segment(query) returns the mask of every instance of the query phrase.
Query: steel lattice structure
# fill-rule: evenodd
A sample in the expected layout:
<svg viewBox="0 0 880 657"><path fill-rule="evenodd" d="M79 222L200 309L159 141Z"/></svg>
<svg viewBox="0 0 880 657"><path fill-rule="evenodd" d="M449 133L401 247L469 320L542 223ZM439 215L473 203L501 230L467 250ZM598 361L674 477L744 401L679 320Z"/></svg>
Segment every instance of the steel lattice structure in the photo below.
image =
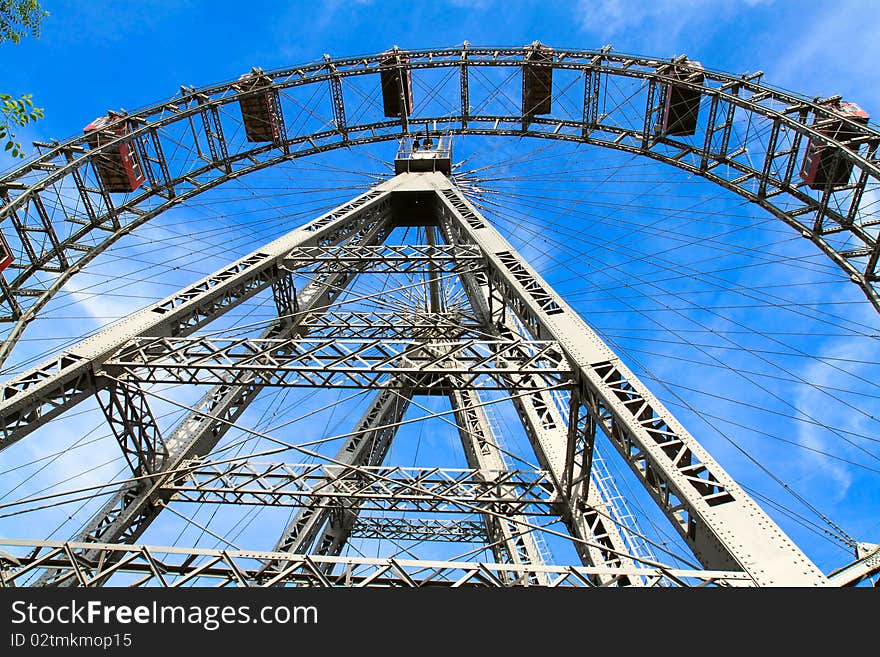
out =
<svg viewBox="0 0 880 657"><path fill-rule="evenodd" d="M0 581L4 585L204 584L342 586L643 586L689 584L826 586L853 584L876 572L879 552L871 548L850 566L829 576L822 572L576 312L534 269L444 172L403 172L178 292L65 349L64 353L3 383L0 399L0 449L5 449L94 397L132 472L80 534L67 541L0 540ZM126 135L89 149L86 136L43 146L42 154L0 180L2 232L16 261L0 281L7 336L0 358L7 358L26 327L64 285L98 255L151 218L223 183L280 163L339 148L411 137L421 124L441 134L516 136L585 143L649 157L705 178L763 208L816 245L880 308L878 218L860 202L880 181L876 152L880 132L850 120L845 141L822 130L835 117L822 100L801 98L760 83L760 74L736 76L707 71L700 82L678 76L687 59L659 60L599 51L554 51L544 62L528 63L535 47L490 49L465 46L448 49L390 52L362 58L335 59L266 74L260 93L273 100L279 133L264 143L228 136L230 117L258 92L238 82L182 91L174 100L116 117ZM287 442L282 445L318 463L212 457L213 450L265 388L360 389L373 395L364 413L333 458ZM140 539L159 515L190 505L285 507L293 510L272 551L145 546ZM593 467L595 440L602 434L694 555L700 567L681 569L635 554ZM458 76L458 112L353 120L345 92L358 76L419 75L433 69ZM528 66L565 73L584 89L578 114L481 111L470 92L471 71L487 66L522 75L524 99ZM384 463L397 431L421 396L448 398L468 468L402 467ZM424 305L402 310L339 310L332 303L362 275L423 277ZM495 562L342 555L352 538L487 544ZM536 469L511 468L485 395L507 393L535 455ZM670 137L656 126L672 84L700 94L707 114L694 138ZM815 190L798 183L795 170L809 142L834 150L853 170L849 183ZM133 145L147 182L125 196L109 191L99 172L100 159L122 144ZM225 314L262 294L271 295L277 315L255 335L210 330ZM314 85L329 86L334 127L293 124L287 96ZM171 431L163 430L151 406L168 401L155 385L197 386L203 393ZM638 121L620 122L602 100L604 86L617 77L637 85L644 111ZM578 561L572 565L548 564L540 519L560 521ZM730 147L734 116L745 115L768 129ZM425 243L392 243L389 238L401 226L420 230ZM458 304L441 300L438 281L451 281L460 287ZM172 143L188 138L195 158L174 158ZM74 204L59 188L76 189Z"/></svg>

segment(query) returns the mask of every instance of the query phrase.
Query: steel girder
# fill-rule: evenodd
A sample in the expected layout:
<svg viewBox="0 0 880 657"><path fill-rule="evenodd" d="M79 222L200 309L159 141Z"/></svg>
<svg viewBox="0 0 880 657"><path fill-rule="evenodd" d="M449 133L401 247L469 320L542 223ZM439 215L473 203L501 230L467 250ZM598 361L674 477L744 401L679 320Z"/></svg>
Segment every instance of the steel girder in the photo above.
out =
<svg viewBox="0 0 880 657"><path fill-rule="evenodd" d="M162 490L178 502L258 505L292 507L307 506L336 508L350 500L358 504L361 510L436 513L469 513L502 509L506 514L552 515L557 501L552 481L545 471L457 469L447 468L415 468L399 466L374 466L238 462L218 465L193 466L173 476Z"/></svg>
<svg viewBox="0 0 880 657"><path fill-rule="evenodd" d="M451 312L434 314L425 312L331 312L313 316L309 314L301 324L311 338L329 338L370 340L375 339L401 340L408 339L433 340L446 340L479 339L485 337L483 329L475 320L460 313Z"/></svg>
<svg viewBox="0 0 880 657"><path fill-rule="evenodd" d="M0 451L32 431L34 427L57 416L97 391L110 385L112 380L98 375L95 365L104 361L134 339L146 335L184 338L202 326L272 285L286 274L280 267L284 257L294 248L303 244L336 243L381 224L388 209L386 195L371 191L330 213L266 245L261 249L189 287L126 318L70 348L63 354L7 381L0 392ZM227 376L217 383L229 382Z"/></svg>
<svg viewBox="0 0 880 657"><path fill-rule="evenodd" d="M821 128L835 117L819 102L761 84L760 74L737 76L706 70L704 85L672 78L671 73L687 61L629 56L604 50L556 50L547 67L584 74L584 103L582 115L530 117L528 129L523 130L523 116L472 114L473 92L468 85L469 71L487 67L522 68L528 49L464 47L400 52L412 72L435 67L459 70L461 115L416 117L457 134L527 136L592 144L650 157L706 178L758 204L812 242L863 290L874 306L880 309L880 298L875 288L880 251L876 228L880 220L874 210L861 207L862 195L880 181L876 152L880 136L874 128L848 123L856 137L848 143L838 143ZM208 189L266 167L327 150L399 138L408 132L408 122L369 117L359 124L346 124L342 98L346 78L378 74L383 54L339 59L266 73L273 80L268 90L275 99L305 84L331 84L335 127L305 134L299 127L272 144L231 142L221 126L235 111L218 112L248 94L236 82L182 90L179 97L118 119L130 123L131 134L93 151L85 149L85 136L42 146L44 153L0 179L0 221L16 256L15 277L0 280L4 320L13 324L0 354L3 360L28 324L67 280L112 243L160 213ZM655 104L646 102L644 119L622 126L612 109L601 104L602 90L618 80L641 80L646 97L670 84L699 91L708 107L707 120L693 140L678 139L654 133ZM120 198L101 189L90 162L130 138L140 154L148 180L142 191ZM796 165L808 141L833 148L856 169L849 185L818 192L803 187L794 180ZM198 118L205 129L182 132L190 147L205 157L178 162L170 158L169 128ZM731 137L735 117L746 117L755 129L733 145ZM65 187L77 190L72 199L58 191ZM284 102L278 103L279 118L283 124Z"/></svg>
<svg viewBox="0 0 880 657"><path fill-rule="evenodd" d="M545 574L551 587L591 587L599 579L614 585L621 578L637 575L644 576L652 586L667 581L684 586L700 586L708 584L749 584L750 577L742 572L658 568L632 569L620 568L503 564L476 562L343 557L271 552L121 545L102 543L92 544L56 541L24 541L8 539L0 541L0 585L10 588L41 572L60 572L82 586L102 586L110 577L118 577L120 582L133 586L179 587L196 585L273 586L290 584L324 587L353 587L376 586L399 587L519 587L535 573ZM26 548L30 550L26 557L13 556L3 549ZM276 571L268 572L261 567L268 562L281 564ZM334 568L340 574L328 575L326 571ZM94 556L82 556L90 549Z"/></svg>
<svg viewBox="0 0 880 657"><path fill-rule="evenodd" d="M608 438L705 567L747 571L760 585L828 585L827 578L722 468L594 332L515 251L485 219L477 229L446 199L459 193L450 184L447 191L437 195L446 232L454 242L479 246L489 263L489 286L504 302L496 305L498 313L513 312L536 339L556 339L575 371L580 402ZM424 183L425 189L436 189L440 182L436 179ZM459 194L458 205L469 205ZM406 174L428 177L436 174Z"/></svg>
<svg viewBox="0 0 880 657"><path fill-rule="evenodd" d="M539 380L526 382L525 388L533 390L529 394L512 396L512 400L541 467L550 473L563 500L560 515L574 539L574 546L585 566L602 565L613 567L635 567L629 556L629 547L623 538L612 507L603 497L598 487L593 484L590 469L582 467L591 459L593 443L585 444L579 459L574 448L577 443L573 438L582 438L588 435L581 429L590 416L582 416L584 422L567 422L563 419L551 392L542 387ZM519 334L513 315L506 314L501 322L493 319L493 293L489 286L489 279L465 273L461 279L475 313L479 318L486 334L510 337ZM471 226L481 226L482 222L472 212L463 199L455 195L443 194ZM625 585L640 585L644 582L639 577L619 578L618 583ZM572 391L572 411L578 412L577 389ZM575 463L581 463L580 478L575 482ZM447 241L452 242L452 235L446 235ZM449 224L441 224L441 228L447 229ZM495 298L496 305L504 300ZM595 431L595 422L590 425Z"/></svg>
<svg viewBox="0 0 880 657"><path fill-rule="evenodd" d="M478 393L458 386L454 380L448 394L462 443L469 466L483 473L484 478L491 481L493 471L501 472L509 470L498 443L498 438L493 431ZM496 513L485 514L483 518L495 559L497 563L534 564L544 564L544 559L532 529L524 515L516 514L513 508L505 505L491 509ZM547 581L543 574L536 574L528 579L529 584L546 585Z"/></svg>
<svg viewBox="0 0 880 657"><path fill-rule="evenodd" d="M133 484L125 485L99 510L78 535L77 541L88 543L103 541L126 543L134 543L160 513L166 500L157 490L187 460L209 453L256 397L263 387L256 376L248 372L241 372L227 381L209 390L169 436L164 445L165 452L161 468L155 468L155 477ZM302 314L295 316L282 316L262 333L264 338L285 338L303 331L300 323L305 315L316 317L351 281L351 273L341 273L311 281L302 291ZM383 237L388 229L387 216L380 213L358 231L343 230L338 233L342 239L370 243ZM76 581L59 573L45 572L38 584L71 585ZM132 388L131 383L120 385L114 382L110 387ZM324 216L321 220L326 228L329 224ZM342 221L346 214L338 214L336 218ZM134 432L149 433L142 428ZM147 416L139 421L146 423Z"/></svg>
<svg viewBox="0 0 880 657"><path fill-rule="evenodd" d="M383 539L397 541L410 541L415 542L432 541L478 543L489 542L484 523L479 521L456 519L449 520L441 519L400 518L394 517L360 516L355 520L350 533L350 538Z"/></svg>
<svg viewBox="0 0 880 657"><path fill-rule="evenodd" d="M341 245L331 246L302 247L292 250L284 260L285 267L298 273L309 273L330 268L348 268L355 267L364 273L440 274L445 273L458 273L480 268L482 264L481 254L474 248L457 248L451 245L434 246L430 245L383 245L367 247Z"/></svg>
<svg viewBox="0 0 880 657"><path fill-rule="evenodd" d="M112 431L120 445L133 473L138 476L156 473L161 470L169 454L145 394L136 384L114 382L104 390L97 393L99 404Z"/></svg>
<svg viewBox="0 0 880 657"><path fill-rule="evenodd" d="M110 376L122 376L145 383L217 384L225 382L232 372L254 372L265 386L374 388L387 385L387 376L418 376L428 387L445 385L444 374L453 373L462 376L462 386L503 387L507 381L516 387L525 375L543 376L550 385L564 385L570 370L554 341L502 340L470 340L441 343L409 340L369 340L294 338L285 340L248 338L234 339L194 337L190 338L148 338L132 340L125 350L103 362L103 370ZM398 378L399 385L408 385L405 379Z"/></svg>

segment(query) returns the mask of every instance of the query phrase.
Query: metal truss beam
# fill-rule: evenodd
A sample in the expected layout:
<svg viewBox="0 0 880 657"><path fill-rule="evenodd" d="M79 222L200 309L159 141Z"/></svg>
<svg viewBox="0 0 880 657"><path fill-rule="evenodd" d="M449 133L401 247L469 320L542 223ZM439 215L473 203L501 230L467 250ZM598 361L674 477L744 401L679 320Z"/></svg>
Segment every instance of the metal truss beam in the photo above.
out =
<svg viewBox="0 0 880 657"><path fill-rule="evenodd" d="M342 78L338 75L331 75L329 79L331 92L334 122L337 130L344 141L348 141L347 124L344 97L342 85ZM333 70L333 65L328 63L329 70Z"/></svg>
<svg viewBox="0 0 880 657"><path fill-rule="evenodd" d="M507 470L507 466L479 395L475 390L466 390L457 386L450 389L448 394L469 467L484 472ZM484 515L484 525L497 563L534 564L544 564L544 559L532 529L528 525L525 517L509 513ZM539 585L546 585L546 578L537 574L529 583Z"/></svg>
<svg viewBox="0 0 880 657"><path fill-rule="evenodd" d="M168 451L146 397L142 390L134 384L122 384L115 381L97 394L98 401L114 435L122 448L125 457L136 477L159 472L168 457Z"/></svg>
<svg viewBox="0 0 880 657"><path fill-rule="evenodd" d="M575 370L581 402L705 567L747 571L759 584L827 585L827 579L819 570L631 372L591 328L559 297L488 222L476 230L447 199L448 194L438 194L448 235L456 243L478 245L489 261L490 284L502 294L508 307L537 339L556 339ZM427 179L435 174L403 174L423 176L425 189L436 189L440 181Z"/></svg>
<svg viewBox="0 0 880 657"><path fill-rule="evenodd" d="M509 514L548 515L557 501L551 479L545 471L510 470L488 471L475 469L421 468L394 466L361 466L242 462L215 466L194 464L189 471L175 476L164 489L177 502L262 505L271 506L302 506L316 502L333 509L350 500L359 504L362 510L413 511L432 513L474 513L484 509L501 510Z"/></svg>
<svg viewBox="0 0 880 657"><path fill-rule="evenodd" d="M303 247L292 250L284 260L285 267L298 273L305 273L330 269L336 271L346 268L352 268L364 273L393 273L414 274L434 273L438 275L477 269L482 266L482 257L476 249L467 247L461 248L449 245L438 246L428 245L398 245L358 246L340 245L336 246Z"/></svg>
<svg viewBox="0 0 880 657"><path fill-rule="evenodd" d="M583 457L571 456L568 448L571 443L571 426L566 424L551 394L545 390L537 390L531 394L517 397L514 402L530 441L535 450L540 465L550 471L565 502L561 516L572 536L579 540L574 541L573 545L585 565L616 567L635 567L633 560L628 557L630 549L623 537L615 515L615 509L604 497L588 471L579 480L572 481L568 465L582 462ZM642 579L636 577L618 580L621 585L641 585Z"/></svg>
<svg viewBox="0 0 880 657"><path fill-rule="evenodd" d="M158 130L154 128L149 131L149 137L135 142L139 148L144 170L152 188L156 189L159 195L168 200L173 199L176 195L173 178L170 172L168 160L165 154L160 135Z"/></svg>
<svg viewBox="0 0 880 657"><path fill-rule="evenodd" d="M357 466L380 466L410 402L410 395L401 382L402 392L390 387L379 390L350 437L346 439L334 459L335 463ZM331 549L338 552L344 542L360 507L356 502L341 507L335 493L336 487L332 485L322 492L322 496L311 499L299 510L293 520L288 524L276 546L276 551L307 553L314 542L319 532L329 523L317 548L318 553L326 553Z"/></svg>
<svg viewBox="0 0 880 657"><path fill-rule="evenodd" d="M465 40L461 53L461 59L459 75L460 77L460 105L462 120L462 125L463 129L467 129L467 122L470 111L469 86L469 76L467 62L468 54L467 50L468 44Z"/></svg>
<svg viewBox="0 0 880 657"><path fill-rule="evenodd" d="M577 539L573 543L584 565L602 565L610 567L636 567L627 556L629 549L615 521L613 508L604 498L597 486L593 485L590 470L582 466L591 460L592 441L578 456L576 448L585 434L579 430L589 419L589 414L582 416L582 421L566 422L562 417L552 393L540 387L539 380L525 386L535 391L529 394L512 396L512 400L541 467L550 473L564 501L561 515L571 535ZM508 337L519 334L514 318L508 314L498 323L493 323L493 292L488 285L488 280L471 274L462 274L462 281L475 313L481 320L486 334ZM639 585L643 583L639 577L617 579L620 585ZM451 198L445 195L460 213L464 209L470 212L463 200ZM572 390L572 407L577 416L580 405L577 401L577 390ZM579 480L575 482L573 472L575 463L581 464ZM476 225L468 214L464 214L471 226Z"/></svg>
<svg viewBox="0 0 880 657"><path fill-rule="evenodd" d="M262 384L267 386L376 388L386 386L388 375L417 376L426 380L426 387L446 385L445 374L459 375L464 386L498 387L506 379L514 386L527 374L545 377L545 385L565 385L570 370L562 357L558 345L552 341L496 340L471 340L429 344L407 340L349 340L300 338L280 339L190 337L186 338L147 338L134 340L124 351L106 361L102 368L111 376L125 376L144 383L220 384L226 381L231 373L245 371L257 373ZM501 360L508 364L504 367L497 366Z"/></svg>
<svg viewBox="0 0 880 657"><path fill-rule="evenodd" d="M599 111L602 85L601 74L598 70L591 68L584 71L584 95L583 118L583 131L582 133L585 138L590 136L590 134L600 121ZM597 64L602 58L598 58L593 61Z"/></svg>
<svg viewBox="0 0 880 657"><path fill-rule="evenodd" d="M329 338L370 340L374 339L397 340L411 339L422 340L463 340L484 338L485 334L481 327L471 318L465 317L461 313L391 312L336 312L329 312L319 315L308 315L301 324L310 338Z"/></svg>
<svg viewBox="0 0 880 657"><path fill-rule="evenodd" d="M552 587L591 587L597 579L614 584L618 578L639 574L652 584L668 581L684 586L727 585L748 585L752 580L743 572L647 568L637 570L618 568L504 564L492 563L321 556L289 553L166 547L144 545L134 546L53 541L24 541L9 539L0 541L0 585L10 587L25 583L28 578L41 572L62 572L79 586L101 586L117 574L126 585L172 587L200 585L265 586L292 585L326 587L386 586L391 587L518 587L529 581L532 574L542 573ZM267 572L261 566L268 562L282 564L277 571ZM27 556L12 556L11 549L27 549ZM94 557L82 556L85 550L92 550ZM335 569L340 575L328 575L326 571Z"/></svg>
<svg viewBox="0 0 880 657"><path fill-rule="evenodd" d="M222 123L217 105L208 103L208 96L195 92L192 97L199 106L205 105L200 114L201 122L204 136L208 145L208 153L202 152L198 138L193 127L194 140L200 155L207 162L221 169L226 173L231 173L231 166L229 162L229 152L223 129ZM185 89L184 93L196 90Z"/></svg>
<svg viewBox="0 0 880 657"><path fill-rule="evenodd" d="M296 289L292 276L288 275L279 277L272 285L273 292L273 296L279 317L290 320L300 311L300 307Z"/></svg>
<svg viewBox="0 0 880 657"><path fill-rule="evenodd" d="M63 354L7 381L0 391L0 449L4 449L29 433L36 427L59 415L97 391L99 385L107 385L109 380L94 376L96 366L126 345L135 337L147 334L155 336L185 336L270 286L284 274L278 265L292 249L304 244L336 243L383 221L388 208L384 194L364 194L344 206L266 245L261 249L172 296L126 318L72 347Z"/></svg>
<svg viewBox="0 0 880 657"><path fill-rule="evenodd" d="M354 522L350 534L351 538L420 542L427 541L478 543L491 542L487 535L484 522L458 519L426 519L391 517L361 516Z"/></svg>

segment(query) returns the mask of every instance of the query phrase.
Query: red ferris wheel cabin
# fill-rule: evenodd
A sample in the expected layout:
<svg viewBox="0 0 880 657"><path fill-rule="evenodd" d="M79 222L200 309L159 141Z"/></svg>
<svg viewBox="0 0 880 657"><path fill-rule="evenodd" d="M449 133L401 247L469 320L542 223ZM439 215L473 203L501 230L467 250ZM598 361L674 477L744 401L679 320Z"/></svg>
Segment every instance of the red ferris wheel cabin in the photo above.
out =
<svg viewBox="0 0 880 657"><path fill-rule="evenodd" d="M802 180L812 189L821 190L848 185L854 163L843 155L844 148L810 141L807 148L801 171ZM848 119L857 124L867 126L870 116L856 104L837 99L820 104L829 110L833 116L829 119L816 117L812 126L822 134L846 145L849 150L854 152L858 150L859 144L850 144L861 132L843 119Z"/></svg>
<svg viewBox="0 0 880 657"><path fill-rule="evenodd" d="M2 234L0 232L0 272L6 269L14 260L11 249Z"/></svg>
<svg viewBox="0 0 880 657"><path fill-rule="evenodd" d="M236 86L247 95L240 96L239 103L248 142L279 142L282 137L279 102L276 91L272 87L272 78L264 73L259 69L255 69L251 72L240 76Z"/></svg>
<svg viewBox="0 0 880 657"><path fill-rule="evenodd" d="M136 152L130 140L119 142L113 147L91 158L96 172L106 190L110 192L134 192L145 180L142 168ZM83 129L90 149L94 150L129 133L128 122L120 120L111 114L97 118Z"/></svg>

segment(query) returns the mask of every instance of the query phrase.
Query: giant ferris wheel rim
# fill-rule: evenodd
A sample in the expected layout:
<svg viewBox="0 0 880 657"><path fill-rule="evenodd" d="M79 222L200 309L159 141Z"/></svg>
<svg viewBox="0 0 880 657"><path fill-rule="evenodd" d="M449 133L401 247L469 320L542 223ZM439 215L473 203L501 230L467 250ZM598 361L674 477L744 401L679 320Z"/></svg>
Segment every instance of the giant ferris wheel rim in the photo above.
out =
<svg viewBox="0 0 880 657"><path fill-rule="evenodd" d="M142 193L129 195L120 205L108 200L109 212L90 218L94 228L112 219L114 230L100 243L70 259L64 256L90 230L81 230L19 268L20 274L2 284L2 300L10 307L1 320L13 324L0 351L0 361L8 356L25 329L68 280L118 240L174 206L226 182L284 162L329 151L400 139L410 133L410 125L433 124L437 129L463 136L525 137L588 144L651 158L701 177L761 207L809 240L860 288L874 308L880 311L880 287L876 270L880 255L880 242L873 227L880 219L859 220L861 193L870 185L880 184L880 164L875 157L880 138L877 127L840 119L860 137L855 151L814 126L821 121L840 118L823 105L828 99L804 97L763 83L760 72L738 76L702 67L705 85L671 78L671 69L690 65L686 57L658 58L629 55L604 48L598 50L554 49L547 67L587 75L632 77L647 87L649 95L674 81L677 86L699 91L701 103L710 102L712 115L726 102L731 113L742 110L773 124L776 135L788 130L796 141L783 181L772 175L775 141L767 151L763 167L750 167L738 162L736 153L714 153L711 134L700 149L683 141L652 134L652 108L648 106L643 131L628 130L602 123L602 116L588 121L586 91L583 121L547 116L497 115L470 115L465 81L461 87L460 114L444 116L406 116L392 120L348 124L307 134L262 144L234 153L227 151L221 129L219 151L200 167L174 178L163 164ZM0 177L0 223L29 207L43 191L93 164L95 158L126 141L153 140L158 150L161 129L236 102L249 94L235 80L194 88L182 87L179 96L116 116L117 123L131 125L129 134L88 150L86 134L51 144L43 153ZM525 55L538 43L521 47L481 47L464 45L437 49L397 49L358 57L324 58L310 63L261 72L270 78L273 93L309 84L341 84L346 77L378 75L389 52L406 59L409 71L458 68L464 81L472 67L523 68ZM832 209L833 188L814 195L792 180L804 140L830 147L859 172L846 212ZM30 278L54 258L71 261L47 287L37 294L26 286ZM180 193L182 179L220 173ZM855 241L855 248L843 249L832 242L839 233ZM16 296L26 289L30 298L20 307ZM164 197L157 207L144 210L140 205ZM125 212L131 215L125 224L117 219ZM863 143L868 145L865 157L858 151ZM738 176L723 175L720 165ZM777 199L797 205L793 211Z"/></svg>
<svg viewBox="0 0 880 657"><path fill-rule="evenodd" d="M411 59L410 66L413 70L459 66L464 62L468 66L522 66L521 58L531 45L519 47L489 47L473 46L466 42L460 46L426 49L402 49L395 46L392 50L365 55L334 58L329 56L299 65L259 71L273 79L273 87L280 89L326 81L336 73L343 77L378 73L382 57L393 51ZM627 76L640 77L642 72L631 67L636 66L656 69L673 65L687 65L694 62L685 55L662 58L621 52L610 49L595 50L553 47L556 59L550 64L553 69L584 70L597 67L607 72L613 72L612 68L591 62L600 57L606 64L620 64ZM700 66L710 80L737 87L792 106L804 107L823 117L831 116L823 102L837 97L810 96L764 82L762 71L738 74ZM181 85L179 93L165 100L126 111L129 119L154 113L172 103L196 100L200 96L232 93L235 98L248 93L234 89L240 80L236 78L197 87ZM0 185L4 185L32 169L34 164L46 161L54 151L50 150L29 159L19 166L0 172ZM87 139L84 135L75 135L64 140L52 140L52 149L83 145ZM844 119L850 125L880 140L880 129L874 122L864 125ZM828 136L807 127L806 133L828 144L841 145ZM880 174L880 163L864 160L874 173ZM862 163L857 154L848 153L844 157ZM685 81L676 81L677 85L699 87ZM711 93L711 87L702 89ZM169 122L174 119L169 119L157 124Z"/></svg>

